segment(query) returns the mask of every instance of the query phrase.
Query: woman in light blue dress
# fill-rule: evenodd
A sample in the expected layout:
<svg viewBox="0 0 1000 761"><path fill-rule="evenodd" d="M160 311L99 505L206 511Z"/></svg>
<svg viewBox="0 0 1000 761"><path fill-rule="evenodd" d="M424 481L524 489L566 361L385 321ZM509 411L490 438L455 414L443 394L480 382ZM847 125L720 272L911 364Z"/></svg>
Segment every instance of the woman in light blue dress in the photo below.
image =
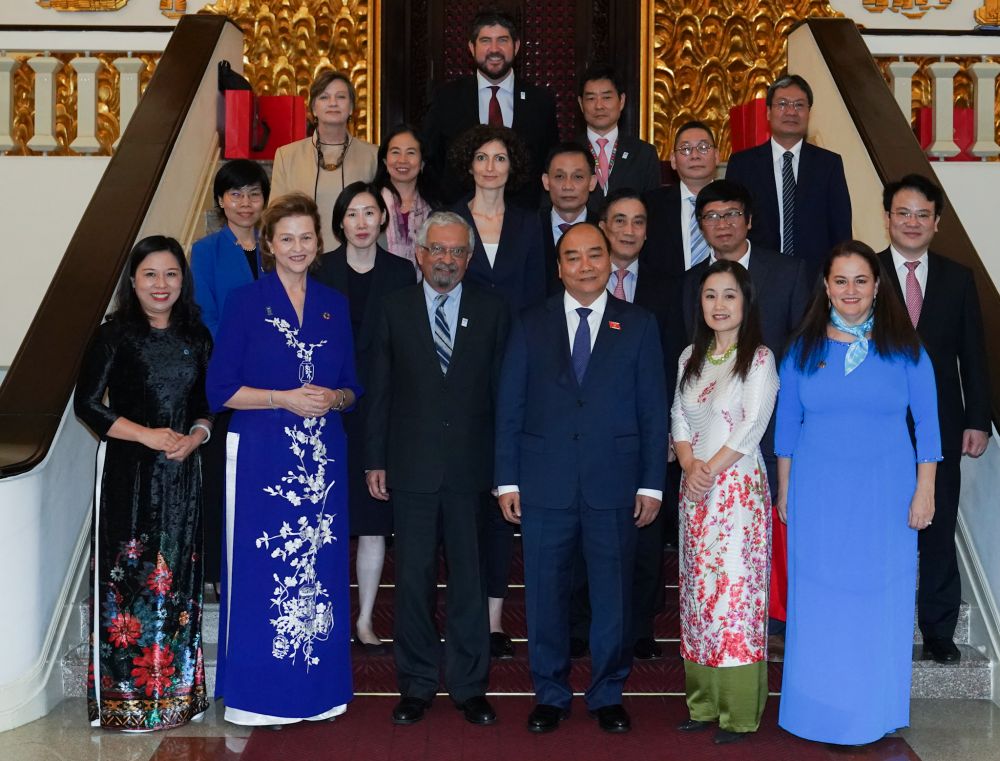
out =
<svg viewBox="0 0 1000 761"><path fill-rule="evenodd" d="M917 561L917 532L929 526L934 512L934 475L941 453L933 368L903 308L891 294L878 295L884 274L872 249L856 240L836 246L824 266L824 279L782 364L777 408L778 512L788 523L788 620L779 725L789 732L810 740L850 745L870 743L908 724ZM912 413L916 448L906 420Z"/></svg>

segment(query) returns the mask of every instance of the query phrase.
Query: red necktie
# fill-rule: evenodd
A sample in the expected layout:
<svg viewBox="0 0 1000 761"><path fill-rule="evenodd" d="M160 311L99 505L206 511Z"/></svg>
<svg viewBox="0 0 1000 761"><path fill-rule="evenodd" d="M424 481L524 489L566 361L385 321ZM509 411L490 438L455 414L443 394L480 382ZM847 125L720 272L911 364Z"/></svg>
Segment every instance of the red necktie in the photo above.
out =
<svg viewBox="0 0 1000 761"><path fill-rule="evenodd" d="M627 300L624 288L624 282L628 273L627 269L622 268L616 271L617 277L617 282L613 291L613 296L624 301Z"/></svg>
<svg viewBox="0 0 1000 761"><path fill-rule="evenodd" d="M915 269L920 265L919 261L905 262L904 265L908 270L905 282L905 301L907 309L912 324L915 329L919 320L923 298L919 282L915 275Z"/></svg>
<svg viewBox="0 0 1000 761"><path fill-rule="evenodd" d="M499 101L497 95L500 86L489 86L491 90L491 94L488 111L488 122L489 126L500 127L504 126L502 114Z"/></svg>
<svg viewBox="0 0 1000 761"><path fill-rule="evenodd" d="M598 172L599 182L606 195L610 168L609 165L609 159L606 148L609 141L605 138L600 138L596 141L599 147L599 152L597 158Z"/></svg>

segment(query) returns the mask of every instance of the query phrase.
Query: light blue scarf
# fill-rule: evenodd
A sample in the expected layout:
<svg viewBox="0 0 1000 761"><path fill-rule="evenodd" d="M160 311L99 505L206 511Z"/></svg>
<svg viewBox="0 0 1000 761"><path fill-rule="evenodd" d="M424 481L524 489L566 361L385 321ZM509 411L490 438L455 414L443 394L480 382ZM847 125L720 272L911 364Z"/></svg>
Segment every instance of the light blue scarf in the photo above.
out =
<svg viewBox="0 0 1000 761"><path fill-rule="evenodd" d="M865 334L870 333L874 324L874 311L872 311L863 323L856 325L848 325L837 311L831 307L830 318L834 327L843 332L854 336L856 340L850 344L845 357L845 376L849 374L862 363L868 354L869 348L869 341Z"/></svg>

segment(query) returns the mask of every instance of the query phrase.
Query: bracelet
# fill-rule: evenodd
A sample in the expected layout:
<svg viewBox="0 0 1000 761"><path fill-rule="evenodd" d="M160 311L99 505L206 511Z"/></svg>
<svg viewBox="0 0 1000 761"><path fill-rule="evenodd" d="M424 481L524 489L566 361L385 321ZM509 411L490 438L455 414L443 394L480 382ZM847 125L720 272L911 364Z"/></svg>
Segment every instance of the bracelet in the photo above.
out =
<svg viewBox="0 0 1000 761"><path fill-rule="evenodd" d="M211 438L211 429L207 426L201 423L196 423L191 426L189 431L189 435L193 434L196 429L200 429L205 432L206 436L201 444L203 445L209 442Z"/></svg>
<svg viewBox="0 0 1000 761"><path fill-rule="evenodd" d="M274 409L273 396L273 389L268 391L268 404L271 409Z"/></svg>
<svg viewBox="0 0 1000 761"><path fill-rule="evenodd" d="M344 409L346 401L346 391L343 389L337 389L340 393L340 399L337 405L334 406L333 409L338 412L342 411Z"/></svg>

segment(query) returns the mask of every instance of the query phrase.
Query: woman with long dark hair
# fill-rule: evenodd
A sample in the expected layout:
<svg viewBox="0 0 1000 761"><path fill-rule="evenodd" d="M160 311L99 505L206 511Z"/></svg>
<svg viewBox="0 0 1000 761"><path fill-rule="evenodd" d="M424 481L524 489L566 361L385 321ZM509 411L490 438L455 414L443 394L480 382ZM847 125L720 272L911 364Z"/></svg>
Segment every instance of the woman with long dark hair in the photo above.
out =
<svg viewBox="0 0 1000 761"><path fill-rule="evenodd" d="M75 413L106 443L100 451L93 522L91 596L92 602L91 679L88 684L88 710L92 725L128 731L147 731L181 726L205 711L207 704L201 637L203 580L200 446L212 435L204 387L212 339L200 319L183 251L175 239L153 235L140 241L132 250L108 320L100 326L84 358L74 400Z"/></svg>
<svg viewBox="0 0 1000 761"><path fill-rule="evenodd" d="M831 251L809 309L782 362L776 429L778 464L777 511L788 526L788 618L779 724L788 731L810 740L851 745L872 742L908 724L915 592L917 571L917 532L929 526L933 516L936 463L941 457L934 372L905 311L893 294L879 295L886 277L873 250L860 241L846 241ZM847 658L830 658L847 643L860 643ZM916 449L906 419L911 413Z"/></svg>
<svg viewBox="0 0 1000 761"><path fill-rule="evenodd" d="M748 271L736 261L719 260L706 270L699 283L700 303L692 344L682 353L678 368L679 378L671 415L675 451L682 468L679 547L680 581L681 655L684 660L689 718L678 729L692 733L719 723L713 742L720 745L737 741L758 728L767 695L766 629L771 503L765 467L759 444L773 411L778 384L774 358L763 342L754 289Z"/></svg>

